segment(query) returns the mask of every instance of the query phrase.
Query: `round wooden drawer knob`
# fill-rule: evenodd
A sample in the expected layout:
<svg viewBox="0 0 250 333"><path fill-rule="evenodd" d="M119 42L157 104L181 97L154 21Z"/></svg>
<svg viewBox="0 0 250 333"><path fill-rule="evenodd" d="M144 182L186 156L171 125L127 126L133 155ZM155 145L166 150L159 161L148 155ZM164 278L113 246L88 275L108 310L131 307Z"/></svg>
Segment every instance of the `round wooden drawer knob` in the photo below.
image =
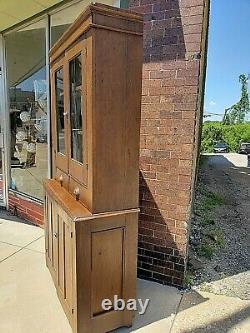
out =
<svg viewBox="0 0 250 333"><path fill-rule="evenodd" d="M79 187L76 187L74 190L74 195L76 196L76 200L79 201L80 195L80 191Z"/></svg>
<svg viewBox="0 0 250 333"><path fill-rule="evenodd" d="M63 186L63 175L60 175L59 180L61 186Z"/></svg>

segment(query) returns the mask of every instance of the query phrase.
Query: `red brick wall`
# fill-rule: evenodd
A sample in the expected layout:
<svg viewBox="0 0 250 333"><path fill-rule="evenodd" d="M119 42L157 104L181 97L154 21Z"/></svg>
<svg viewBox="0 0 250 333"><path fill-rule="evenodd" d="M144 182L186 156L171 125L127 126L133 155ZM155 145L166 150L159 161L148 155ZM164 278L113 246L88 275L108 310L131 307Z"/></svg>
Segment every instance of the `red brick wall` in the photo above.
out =
<svg viewBox="0 0 250 333"><path fill-rule="evenodd" d="M208 0L129 0L129 8L144 14L144 54L142 111L140 165L141 172L140 183L140 205L141 211L139 225L138 274L140 277L163 283L182 285L185 270L188 236L188 224L192 199L192 191L194 182L197 153L202 101L203 88L206 36L207 28Z"/></svg>
<svg viewBox="0 0 250 333"><path fill-rule="evenodd" d="M13 193L9 193L9 211L13 214L18 216L36 225L42 226L42 228L44 223L43 216L43 205L30 200L24 198L18 195Z"/></svg>

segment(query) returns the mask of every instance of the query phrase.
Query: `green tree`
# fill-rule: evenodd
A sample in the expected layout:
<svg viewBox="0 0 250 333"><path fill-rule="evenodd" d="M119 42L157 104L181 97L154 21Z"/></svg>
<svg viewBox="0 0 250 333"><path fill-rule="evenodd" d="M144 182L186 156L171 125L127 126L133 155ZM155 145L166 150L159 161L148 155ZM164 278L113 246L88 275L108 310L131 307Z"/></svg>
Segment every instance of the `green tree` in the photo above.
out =
<svg viewBox="0 0 250 333"><path fill-rule="evenodd" d="M213 152L213 147L216 142L223 142L227 144L229 148L229 151L233 152L237 151L241 142L250 142L250 122L247 122L239 124L228 125L224 125L220 122L204 122L202 131L201 152Z"/></svg>
<svg viewBox="0 0 250 333"><path fill-rule="evenodd" d="M250 110L249 100L248 89L248 79L245 74L241 74L239 77L239 81L241 84L241 96L239 102L238 102L229 108L225 110L225 112L223 120L223 124L226 125L236 124L240 124L244 122L247 114Z"/></svg>

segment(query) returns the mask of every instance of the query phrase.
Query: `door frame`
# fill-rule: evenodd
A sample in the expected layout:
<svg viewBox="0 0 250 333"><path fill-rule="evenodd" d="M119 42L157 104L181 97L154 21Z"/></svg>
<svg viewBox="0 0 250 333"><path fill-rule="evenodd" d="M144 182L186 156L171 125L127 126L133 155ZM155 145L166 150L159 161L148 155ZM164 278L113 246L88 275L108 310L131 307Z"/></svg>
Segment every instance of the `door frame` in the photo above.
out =
<svg viewBox="0 0 250 333"><path fill-rule="evenodd" d="M9 158L10 158L9 154L10 142L10 135L8 134L10 131L10 121L8 113L8 92L6 88L7 76L6 64L5 51L5 47L4 38L2 34L0 34L0 66L1 70L0 77L0 119L2 126L0 130L3 135L3 148L1 149L2 159L2 166L3 188L3 200L0 201L0 206L8 208L8 190L10 181L10 177Z"/></svg>
<svg viewBox="0 0 250 333"><path fill-rule="evenodd" d="M87 86L87 72L86 68L87 64L87 51L86 40L83 40L78 43L69 49L65 51L64 61L66 77L65 86L65 90L64 90L66 101L66 110L68 113L67 124L68 144L67 142L68 150L69 164L68 166L69 170L69 174L74 178L78 180L82 185L87 186L88 178L88 156L87 145L88 147L87 138L87 128L88 114L86 94ZM82 139L83 159L82 163L72 158L72 148L71 117L70 94L70 72L69 70L71 61L79 55L81 56L82 68L82 79L81 94L82 98L81 109L82 126L83 134Z"/></svg>

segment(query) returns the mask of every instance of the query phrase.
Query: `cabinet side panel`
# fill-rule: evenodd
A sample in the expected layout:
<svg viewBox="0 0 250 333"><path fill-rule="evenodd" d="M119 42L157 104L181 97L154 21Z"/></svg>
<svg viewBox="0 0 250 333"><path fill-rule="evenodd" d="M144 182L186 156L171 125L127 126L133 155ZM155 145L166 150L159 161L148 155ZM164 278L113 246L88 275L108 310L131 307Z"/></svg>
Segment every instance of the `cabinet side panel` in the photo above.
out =
<svg viewBox="0 0 250 333"><path fill-rule="evenodd" d="M142 70L143 48L142 36L131 35L127 35L126 78L126 88L125 111L126 116L125 121L125 164L124 201L123 209L136 208L139 204L139 156L140 134L141 108Z"/></svg>
<svg viewBox="0 0 250 333"><path fill-rule="evenodd" d="M92 257L92 312L94 316L103 312L102 304L102 300L107 299L113 300L115 295L122 299L123 264L123 237L124 229L122 228L92 233L91 239Z"/></svg>
<svg viewBox="0 0 250 333"><path fill-rule="evenodd" d="M94 169L93 180L94 184L93 193L93 208L92 212L102 212L123 209L124 197L125 167L125 130L126 108L126 78L127 64L126 55L127 46L126 42L127 38L126 34L102 29L95 31L95 97L95 106L93 112L93 145L94 149L93 164Z"/></svg>

